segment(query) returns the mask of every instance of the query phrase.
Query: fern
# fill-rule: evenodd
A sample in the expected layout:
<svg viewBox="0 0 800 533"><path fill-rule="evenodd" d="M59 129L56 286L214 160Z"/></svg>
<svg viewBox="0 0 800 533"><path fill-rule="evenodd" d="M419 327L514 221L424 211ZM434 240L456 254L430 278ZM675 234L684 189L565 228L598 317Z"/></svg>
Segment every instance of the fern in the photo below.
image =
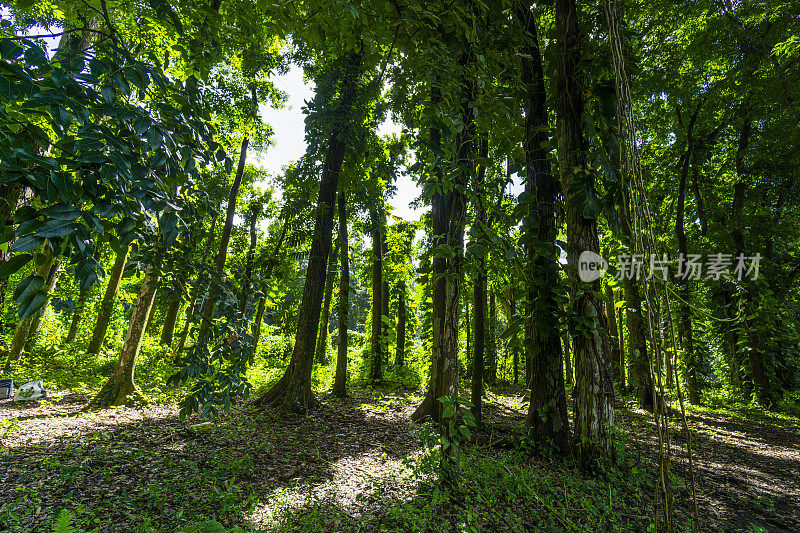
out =
<svg viewBox="0 0 800 533"><path fill-rule="evenodd" d="M72 524L75 515L70 511L66 509L62 509L59 515L53 524L52 533L78 533L78 531Z"/></svg>

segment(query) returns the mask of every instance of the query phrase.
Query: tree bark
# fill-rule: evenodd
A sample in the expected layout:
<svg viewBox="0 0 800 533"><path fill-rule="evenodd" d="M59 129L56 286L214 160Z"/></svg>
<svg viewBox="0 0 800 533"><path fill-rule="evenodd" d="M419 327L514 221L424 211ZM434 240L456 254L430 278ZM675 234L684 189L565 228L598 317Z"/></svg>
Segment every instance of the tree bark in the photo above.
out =
<svg viewBox="0 0 800 533"><path fill-rule="evenodd" d="M171 346L174 338L174 334L183 301L182 289L170 302L167 311L165 315L164 322L160 339L160 343L167 346Z"/></svg>
<svg viewBox="0 0 800 533"><path fill-rule="evenodd" d="M332 259L330 263L331 267L328 272L325 287L324 301L322 308L316 350L316 362L322 366L328 365L327 352L327 342L329 327L330 308L333 290L333 282L335 278L336 269L335 268L336 262ZM338 254L339 248L339 241L337 240L332 257L335 259Z"/></svg>
<svg viewBox="0 0 800 533"><path fill-rule="evenodd" d="M289 410L305 412L316 403L311 386L311 375L313 367L316 333L318 329L325 282L327 262L331 247L334 207L339 177L347 145L347 134L350 129L348 120L355 102L357 89L362 70L362 56L353 52L347 60L347 67L342 79L339 101L333 114L334 118L321 177L317 206L317 211L304 289L299 311L297 332L290 362L285 373L275 385L256 400L256 405L277 407L281 410Z"/></svg>
<svg viewBox="0 0 800 533"><path fill-rule="evenodd" d="M82 318L85 305L89 292L90 288L80 288L79 293L78 300L73 311L68 332L64 340L65 343L70 343L75 341ZM101 256L101 250L100 246L96 246L93 256L94 260L99 260Z"/></svg>
<svg viewBox="0 0 800 533"><path fill-rule="evenodd" d="M249 224L249 232L250 240L246 256L245 269L244 278L239 300L239 311L243 316L246 311L252 276L254 251L257 243L256 225L258 218L254 212L247 213L250 217Z"/></svg>
<svg viewBox="0 0 800 533"><path fill-rule="evenodd" d="M4 370L8 371L21 360L22 355L28 342L31 337L39 315L37 310L37 312L19 321L15 329ZM54 279L54 269L58 269L58 263L55 257L50 250L48 242L43 247L46 257L45 261L35 269L35 274L43 279L46 287L49 287L50 281ZM48 295L53 290L49 289Z"/></svg>
<svg viewBox="0 0 800 533"><path fill-rule="evenodd" d="M127 334L114 371L112 375L89 405L101 408L120 405L130 405L141 403L144 399L134 382L134 375L137 357L139 353L145 330L152 308L160 277L151 264L145 273L136 303L133 310Z"/></svg>
<svg viewBox="0 0 800 533"><path fill-rule="evenodd" d="M383 224L377 207L373 207L370 211L372 239L372 293L371 316L371 355L370 380L374 383L382 381L383 344L383 335L384 329L382 321L383 275L382 260L383 256L382 237Z"/></svg>
<svg viewBox="0 0 800 533"><path fill-rule="evenodd" d="M104 342L107 331L113 312L116 294L118 290L120 282L122 278L128 254L128 247L117 252L116 258L109 277L109 281L102 300L94 328L92 339L87 349L87 353L94 354L98 354Z"/></svg>
<svg viewBox="0 0 800 533"><path fill-rule="evenodd" d="M473 416L479 427L481 423L486 341L486 331L487 291L488 277L486 269L486 239L481 225L487 225L487 196L485 179L486 173L486 165L481 163L476 174L476 182L475 189L476 197L475 216L480 225L477 233L477 244L481 246L482 251L479 256L475 258L477 273L473 289L474 327L474 340L471 370L471 399ZM483 132L480 137L480 143L478 156L482 159L488 158L488 133ZM469 340L469 314L467 314L467 331ZM466 352L469 353L469 345Z"/></svg>
<svg viewBox="0 0 800 533"><path fill-rule="evenodd" d="M565 330L561 337L563 346L564 361L564 365L566 370L566 384L571 385L573 384L573 367L571 359L570 342L570 337L568 332Z"/></svg>
<svg viewBox="0 0 800 533"><path fill-rule="evenodd" d="M26 349L29 349L31 345L39 334L50 303L50 296L54 290L60 276L60 261L54 260L47 276L45 285L48 297L41 309L36 312L25 344Z"/></svg>
<svg viewBox="0 0 800 533"><path fill-rule="evenodd" d="M586 157L587 145L582 133L582 122L584 106L581 80L578 71L581 55L576 0L556 0L557 96L558 159L566 201L568 260L577 282L578 258L584 250L599 254L599 242L597 232L597 221L583 217L584 202L575 192L587 186L584 180L591 180L588 184L590 190L594 189L593 176L586 173L587 167ZM575 417L576 438L582 468L590 468L600 456L613 457L613 445L610 429L614 424L614 392L610 374L610 363L601 331L605 324L602 301L593 294L601 289L599 280L590 284L590 291L580 288L574 299L576 315L585 321L584 329L575 336L576 384Z"/></svg>
<svg viewBox="0 0 800 533"><path fill-rule="evenodd" d="M605 295L607 299L606 306L607 329L610 339L611 350L610 355L613 371L613 378L622 393L625 387L624 380L624 370L618 342L618 327L616 317L616 311L614 295L614 290L607 282L605 285Z"/></svg>
<svg viewBox="0 0 800 533"><path fill-rule="evenodd" d="M496 334L497 316L497 310L495 293L489 289L489 318L486 322L485 326L487 331L486 336L486 371L485 382L492 385L497 382L497 370L498 366Z"/></svg>
<svg viewBox="0 0 800 533"><path fill-rule="evenodd" d="M398 281L398 307L397 328L396 335L397 337L395 349L395 366L404 366L406 334L407 310L407 290L405 280Z"/></svg>
<svg viewBox="0 0 800 533"><path fill-rule="evenodd" d="M343 190L338 193L338 211L340 254L340 271L338 303L338 333L337 362L333 390L334 396L343 397L347 395L348 336L349 304L350 279L349 264L349 242L346 207L346 196Z"/></svg>
<svg viewBox="0 0 800 533"><path fill-rule="evenodd" d="M530 389L530 402L526 422L539 445L549 444L563 452L569 449L570 431L567 410L560 336L559 304L555 290L559 283L556 217L556 204L560 186L553 176L548 158L548 120L542 59L538 41L536 20L528 6L519 0L515 4L515 13L524 27L525 39L521 55L521 80L524 86L526 178L525 189L530 196L529 224L523 226L523 231L534 238L525 247L528 264L532 266L533 277L527 286L528 318L526 326L526 383ZM515 349L514 378L517 382L517 358Z"/></svg>

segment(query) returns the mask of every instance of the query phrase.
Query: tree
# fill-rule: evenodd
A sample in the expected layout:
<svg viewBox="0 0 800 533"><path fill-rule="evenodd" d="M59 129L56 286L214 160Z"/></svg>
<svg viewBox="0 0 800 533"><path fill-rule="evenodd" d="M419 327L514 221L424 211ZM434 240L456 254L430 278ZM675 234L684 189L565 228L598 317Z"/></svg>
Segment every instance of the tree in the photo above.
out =
<svg viewBox="0 0 800 533"><path fill-rule="evenodd" d="M559 168L566 199L568 258L577 287L574 302L575 314L581 322L574 338L574 350L576 370L575 431L582 466L588 468L598 456L613 456L613 447L610 430L614 423L614 394L610 373L610 364L602 331L605 325L602 301L595 295L601 287L597 280L585 288L577 283L578 259L583 252L599 253L597 220L584 217L584 201L594 188L592 171L586 166L586 142L582 132L582 116L584 105L581 83L580 60L581 55L578 13L575 0L556 0L557 84L557 121Z"/></svg>
<svg viewBox="0 0 800 533"><path fill-rule="evenodd" d="M356 100L358 86L363 70L361 53L349 53L342 58L343 65L340 80L340 92L335 104L335 120L331 126L326 155L321 177L313 237L298 321L298 327L290 363L285 373L275 385L256 400L257 405L278 407L285 410L297 410L304 412L316 403L311 388L311 374L326 274L327 261L331 246L334 206L339 176L346 151L346 142L349 131L349 121Z"/></svg>
<svg viewBox="0 0 800 533"><path fill-rule="evenodd" d="M558 287L560 282L557 262L559 251L556 245L556 202L559 191L558 182L552 175L546 147L549 143L547 132L548 124L543 66L538 41L536 20L528 7L518 1L515 5L515 13L523 26L525 39L521 51L521 79L525 87L525 139L524 144L526 163L525 192L530 203L529 222L523 225L526 258L533 276L528 283L527 292L529 318L526 327L526 351L530 369L530 403L526 422L538 443L551 442L555 448L565 452L568 448L570 435L567 411L560 337L559 311L561 303ZM561 86L572 81L564 78L572 74L565 69L569 60L565 57L559 77L560 98L569 98L573 89ZM560 100L564 107L559 107L560 134L570 134L569 127L580 129L580 124L567 126L563 114L568 103ZM561 147L561 157L575 158L572 152L580 149L578 144L573 145L567 141ZM562 26L559 37L563 39L570 33L571 29ZM596 233L594 243L574 243L580 246L596 244ZM573 238L579 233L572 231Z"/></svg>

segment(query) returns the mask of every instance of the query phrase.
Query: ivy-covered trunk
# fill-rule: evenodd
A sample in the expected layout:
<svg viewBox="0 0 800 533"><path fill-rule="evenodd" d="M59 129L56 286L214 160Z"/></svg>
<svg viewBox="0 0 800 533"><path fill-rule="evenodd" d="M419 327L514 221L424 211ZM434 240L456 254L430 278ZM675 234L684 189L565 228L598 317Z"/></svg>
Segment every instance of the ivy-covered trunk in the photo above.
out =
<svg viewBox="0 0 800 533"><path fill-rule="evenodd" d="M341 190L338 195L338 211L340 254L340 270L338 304L338 334L336 371L333 388L333 394L339 397L344 397L347 393L348 337L350 276L349 267L349 242L346 207L346 194Z"/></svg>
<svg viewBox="0 0 800 533"><path fill-rule="evenodd" d="M527 288L528 314L526 352L526 377L530 392L530 402L526 422L535 441L541 445L548 443L563 452L569 449L570 430L567 410L560 336L560 306L558 289L559 283L556 213L556 201L561 188L552 173L547 151L549 143L545 85L541 53L538 42L537 23L533 14L526 4L516 1L515 12L524 28L524 43L520 54L522 83L524 87L526 180L525 189L529 195L529 209L530 223L523 226L523 232L530 237L525 247L527 264L532 275Z"/></svg>
<svg viewBox="0 0 800 533"><path fill-rule="evenodd" d="M127 333L113 374L91 402L89 406L102 408L111 406L130 405L144 401L143 396L136 386L134 380L134 372L146 326L148 322L159 281L159 276L156 269L151 265L147 269L143 278L138 298L132 313Z"/></svg>
<svg viewBox="0 0 800 533"><path fill-rule="evenodd" d="M339 177L347 145L347 135L350 129L349 118L356 100L358 82L362 73L362 58L360 54L354 53L349 55L341 84L340 96L333 116L337 117L332 126L320 182L316 216L304 288L299 310L298 323L294 347L289 365L284 374L274 386L259 397L255 402L258 406L272 406L285 410L305 412L316 403L311 386L311 379L316 341L326 276L327 261L331 250L334 208Z"/></svg>
<svg viewBox="0 0 800 533"><path fill-rule="evenodd" d="M92 338L87 349L87 353L94 354L98 354L104 342L108 328L113 312L116 294L123 275L128 253L128 246L117 252L115 262L112 268L96 320L93 332Z"/></svg>
<svg viewBox="0 0 800 533"><path fill-rule="evenodd" d="M437 423L441 418L441 410L438 400L442 395L441 375L444 364L443 336L444 330L446 273L447 273L447 259L443 254L433 252L431 270L431 362L430 379L426 394L421 403L412 415L412 420L422 420L429 416ZM443 192L442 188L434 186L431 198L431 220L432 228L431 249L435 250L447 243L450 195ZM437 159L431 173L436 183L442 183L445 177L437 155L441 148L441 131L435 127L431 127L429 133L429 143ZM432 116L442 101L441 88L435 83L431 89L430 107Z"/></svg>
<svg viewBox="0 0 800 533"><path fill-rule="evenodd" d="M593 175L587 165L586 156L587 144L582 132L582 123L584 108L582 86L578 69L581 59L577 9L575 0L556 0L557 96L558 157L566 203L568 261L576 278L579 257L585 251L600 253L596 220L584 217L586 197L581 191L594 191ZM611 428L614 424L614 393L610 372L610 362L603 337L605 323L602 300L595 295L601 290L599 279L587 286L580 284L574 299L574 307L581 326L574 339L574 349L576 368L575 429L580 461L584 468L590 467L599 456L613 457Z"/></svg>

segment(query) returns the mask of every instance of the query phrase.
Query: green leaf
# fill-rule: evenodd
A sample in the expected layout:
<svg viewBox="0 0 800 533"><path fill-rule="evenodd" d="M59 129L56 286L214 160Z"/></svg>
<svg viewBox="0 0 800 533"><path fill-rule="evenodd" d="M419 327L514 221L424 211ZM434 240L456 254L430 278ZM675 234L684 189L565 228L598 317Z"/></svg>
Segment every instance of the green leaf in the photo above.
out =
<svg viewBox="0 0 800 533"><path fill-rule="evenodd" d="M33 254L20 254L11 257L9 260L4 263L0 264L0 278L4 277L8 277L12 275L33 258Z"/></svg>

